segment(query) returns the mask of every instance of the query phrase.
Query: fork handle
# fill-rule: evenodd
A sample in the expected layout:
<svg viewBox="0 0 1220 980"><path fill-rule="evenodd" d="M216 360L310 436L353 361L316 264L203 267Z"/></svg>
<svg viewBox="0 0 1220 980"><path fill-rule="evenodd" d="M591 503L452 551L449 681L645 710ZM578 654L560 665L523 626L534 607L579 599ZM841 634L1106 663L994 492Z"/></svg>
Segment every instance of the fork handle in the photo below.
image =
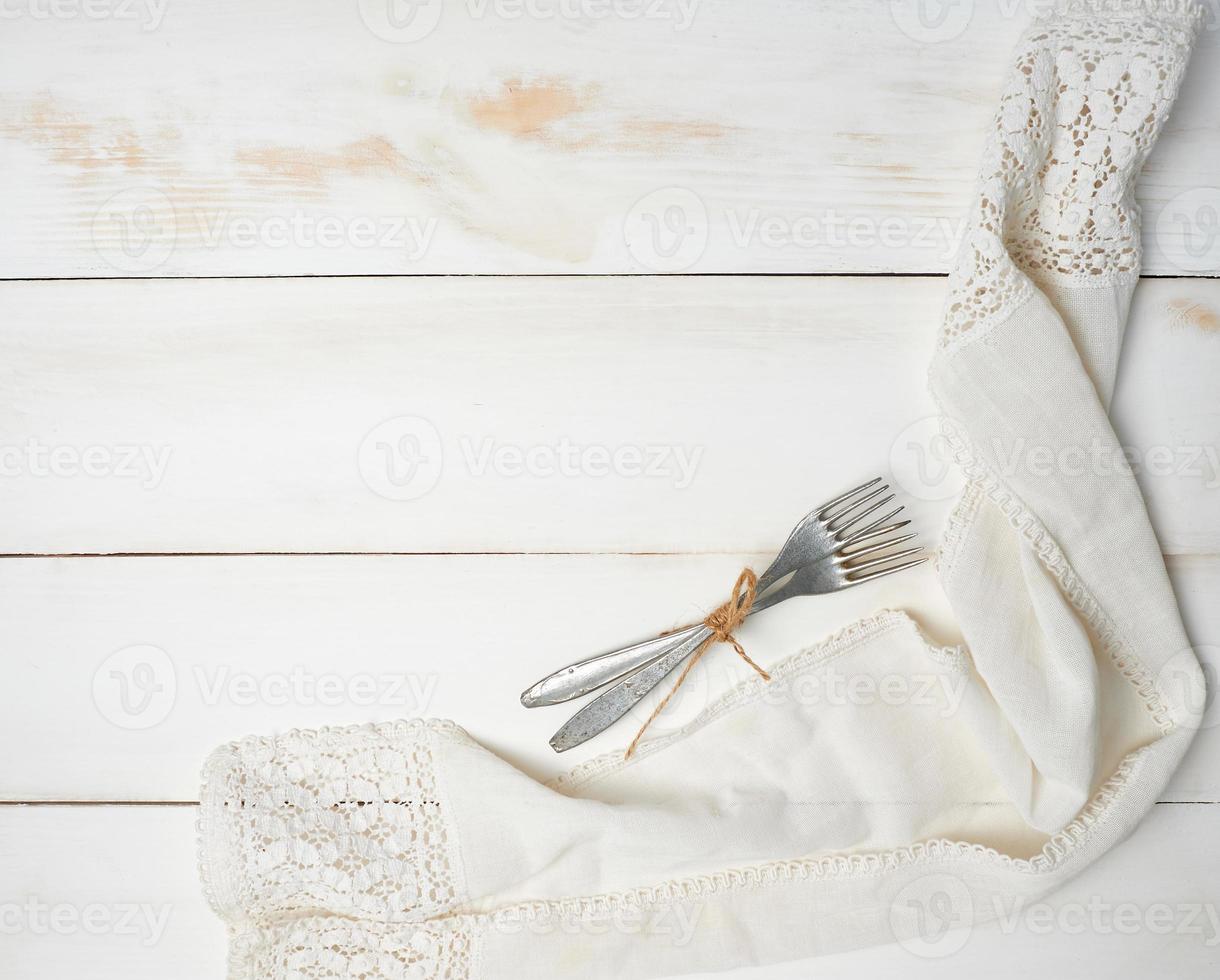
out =
<svg viewBox="0 0 1220 980"><path fill-rule="evenodd" d="M711 633L706 627L695 627L689 639L678 643L674 649L592 700L566 722L551 738L550 744L555 752L564 752L579 745L610 727L627 713L697 648L702 640L697 640L694 634L701 629Z"/></svg>
<svg viewBox="0 0 1220 980"><path fill-rule="evenodd" d="M678 631L653 638L561 668L536 683L521 695L521 703L528 708L557 704L581 697L655 660L680 643L707 628L700 623Z"/></svg>
<svg viewBox="0 0 1220 980"><path fill-rule="evenodd" d="M691 626L581 661L554 672L533 685L521 695L521 703L528 708L553 705L576 699L625 676L640 667L656 660L699 632L700 641L712 633L702 623ZM767 608L779 599L761 597L773 583L793 570L777 559L758 581L757 590L759 595L749 615Z"/></svg>

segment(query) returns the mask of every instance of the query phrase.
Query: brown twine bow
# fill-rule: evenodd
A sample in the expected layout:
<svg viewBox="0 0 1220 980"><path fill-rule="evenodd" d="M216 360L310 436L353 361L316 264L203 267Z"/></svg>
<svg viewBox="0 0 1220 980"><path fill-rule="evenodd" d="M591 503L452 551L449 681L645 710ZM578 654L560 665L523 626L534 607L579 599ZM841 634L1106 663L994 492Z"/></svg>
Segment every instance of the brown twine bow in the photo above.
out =
<svg viewBox="0 0 1220 980"><path fill-rule="evenodd" d="M733 634L749 614L756 597L758 576L749 568L744 568L734 585L730 599L712 612L702 623L713 632L696 649L671 689L654 710L641 727L626 751L625 758L630 759L647 729L664 710L681 687L694 667L710 647L717 643L727 643L732 646L740 658L758 673L766 682L771 680L770 675L749 657Z"/></svg>

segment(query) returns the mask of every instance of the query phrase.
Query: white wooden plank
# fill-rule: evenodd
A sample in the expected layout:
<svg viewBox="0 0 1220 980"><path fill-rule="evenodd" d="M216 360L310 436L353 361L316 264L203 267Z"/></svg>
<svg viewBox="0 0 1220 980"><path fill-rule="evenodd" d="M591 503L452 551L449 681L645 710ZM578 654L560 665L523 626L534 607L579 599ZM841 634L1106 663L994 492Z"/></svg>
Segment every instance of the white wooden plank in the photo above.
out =
<svg viewBox="0 0 1220 980"><path fill-rule="evenodd" d="M1214 382L1220 363L1220 283L1168 280L1144 283L1138 291L1125 341L1112 415L1120 440L1133 450L1132 458L1156 529L1166 552L1185 554L1220 554L1220 404Z"/></svg>
<svg viewBox="0 0 1220 980"><path fill-rule="evenodd" d="M5 929L0 956L7 977L122 977L126 980L217 980L224 975L225 931L206 906L195 872L194 807L4 807L0 809L0 871ZM748 980L796 980L813 976L846 980L862 977L946 980L984 976L1015 980L1033 975L1068 976L1084 971L1121 980L1143 980L1150 975L1198 978L1213 975L1220 964L1216 909L1220 902L1220 858L1212 842L1219 831L1220 808L1213 806L1159 806L1132 838L1045 901L1007 910L1010 925L979 927L969 935L963 948L942 957L924 958L900 946L880 947L834 957L717 974ZM60 926L52 930L48 916L53 908Z"/></svg>
<svg viewBox="0 0 1220 980"><path fill-rule="evenodd" d="M24 807L0 806L0 903L4 933L0 934L0 967L7 978L29 980L39 977L142 980L172 976L187 980L221 980L226 974L226 931L206 903L196 869L195 807Z"/></svg>
<svg viewBox="0 0 1220 980"><path fill-rule="evenodd" d="M550 778L584 759L627 744L648 713L643 707L605 736L558 757L546 741L571 713L570 706L527 711L517 701L521 690L565 663L701 618L724 598L742 566L767 556L496 556L9 559L0 562L0 621L6 622L6 684L0 687L0 711L31 748L0 757L0 799L195 801L200 765L213 747L247 733L415 716L452 717L480 739L541 778ZM926 568L831 597L793 602L751 622L742 635L761 662L773 662L883 607L911 607L947 641L954 638L934 576ZM676 725L694 717L710 698L743 678L732 654L712 660L659 725Z"/></svg>
<svg viewBox="0 0 1220 980"><path fill-rule="evenodd" d="M0 756L0 799L16 800L190 801L196 799L198 766L213 747L244 734L421 715L454 718L478 738L536 776L547 779L590 756L625 745L648 713L644 707L612 732L560 757L551 753L546 740L572 712L567 706L527 711L516 702L519 691L562 664L701 617L720 600L743 564L765 562L766 555L711 556L432 556L11 559L0 561L0 622L5 623L6 683L0 687L0 712L25 748ZM791 602L749 622L742 639L760 663L772 663L882 608L907 608L940 644L959 641L933 572L927 567L835 596ZM1174 560L1171 566L1193 640L1214 674L1220 663L1220 558ZM1220 706L1212 704L1189 759L1163 796L1167 800L1220 801ZM686 684L676 706L657 722L663 727L687 722L714 696L743 679L737 658L717 655Z"/></svg>
<svg viewBox="0 0 1220 980"><path fill-rule="evenodd" d="M1202 721L1191 747L1161 799L1177 801L1220 801L1220 643L1220 559L1193 556L1170 558L1168 566L1193 652L1204 671L1206 690ZM1167 665L1164 680L1168 683L1181 683L1178 671L1181 660Z"/></svg>
<svg viewBox="0 0 1220 980"><path fill-rule="evenodd" d="M796 517L858 480L891 469L924 527L938 527L957 485L924 384L945 284L935 279L723 278L269 280L253 281L15 283L0 285L0 377L13 409L0 416L0 506L23 517L0 530L0 550L9 553L133 552L765 551L776 547ZM1220 283L1206 280L1148 280L1138 292L1114 414L1141 467L1162 546L1170 553L1220 553L1216 408L1212 387L1219 344Z"/></svg>
<svg viewBox="0 0 1220 980"><path fill-rule="evenodd" d="M331 0L96 0L10 5L0 41L0 139L12 192L0 202L0 274L4 277L503 272L676 272L945 271L1013 46L1038 3L955 4L944 17L916 0L748 4L719 0L526 0L432 0L400 31L390 25L384 0L334 4ZM1220 270L1220 243L1207 238L1219 195L1213 165L1220 143L1211 97L1220 82L1220 32L1206 32L1181 103L1139 189L1148 222L1148 271L1171 274Z"/></svg>

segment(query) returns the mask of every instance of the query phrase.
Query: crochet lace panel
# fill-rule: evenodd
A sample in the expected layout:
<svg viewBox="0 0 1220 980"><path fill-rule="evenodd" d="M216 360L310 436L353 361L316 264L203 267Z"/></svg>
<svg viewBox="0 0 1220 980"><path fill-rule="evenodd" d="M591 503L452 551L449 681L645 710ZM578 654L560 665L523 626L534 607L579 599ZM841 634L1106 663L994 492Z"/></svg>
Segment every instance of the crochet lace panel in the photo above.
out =
<svg viewBox="0 0 1220 980"><path fill-rule="evenodd" d="M452 911L463 899L459 861L433 759L433 736L447 724L412 721L373 726L293 732L269 738L251 737L216 751L205 769L202 836L209 849L200 858L211 903L233 928L230 978L278 977L317 980L334 977L392 980L419 977L459 980L470 975L474 936L451 923L425 921Z"/></svg>
<svg viewBox="0 0 1220 980"><path fill-rule="evenodd" d="M1203 10L1195 4L1170 1L1096 0L1068 4L1068 12L1047 23L1037 23L1026 33L987 142L968 229L952 272L939 346L952 346L983 324L999 322L1030 296L1034 281L1050 276L1073 286L1102 286L1136 278L1140 267L1139 210L1132 194L1136 177L1165 120L1186 65ZM1116 11L1131 16L1098 18L1096 10Z"/></svg>

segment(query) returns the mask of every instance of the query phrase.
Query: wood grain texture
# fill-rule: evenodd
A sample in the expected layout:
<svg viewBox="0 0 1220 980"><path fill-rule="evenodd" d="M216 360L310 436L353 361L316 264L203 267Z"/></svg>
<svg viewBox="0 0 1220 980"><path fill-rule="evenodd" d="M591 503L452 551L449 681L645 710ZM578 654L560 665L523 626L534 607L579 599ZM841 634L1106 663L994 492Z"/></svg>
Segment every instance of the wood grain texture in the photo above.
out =
<svg viewBox="0 0 1220 980"><path fill-rule="evenodd" d="M642 705L608 734L562 756L551 753L546 740L574 710L571 706L526 710L517 703L518 693L558 666L700 618L718 603L744 563L759 567L766 556L433 556L6 559L0 562L0 619L6 629L6 684L0 687L0 712L31 748L0 756L0 800L190 801L197 799L199 765L215 746L243 735L411 716L453 717L478 739L536 778L549 778L591 756L625 747L652 705ZM790 602L750 621L740 634L748 650L766 667L883 608L908 610L939 645L961 641L934 573L927 567L838 595ZM1170 563L1192 638L1213 679L1220 664L1220 560L1191 558ZM1211 704L1191 754L1161 798L1165 800L1220 801L1220 706ZM690 721L710 700L750 675L735 657L720 651L695 672L654 730L663 731ZM826 710L834 710L836 690L826 687Z"/></svg>
<svg viewBox="0 0 1220 980"><path fill-rule="evenodd" d="M195 871L194 807L0 808L0 859L7 870L0 905L6 916L0 956L7 977L121 977L125 980L213 980L224 975L225 929L206 906ZM1220 872L1220 857L1210 843L1220 830L1220 806L1159 806L1132 838L1045 901L1006 908L1003 924L975 928L957 953L928 959L895 945L841 955L734 972L742 980L853 980L860 977L912 980L983 976L1014 980L1032 975L1073 976L1086 964L1099 975L1126 980L1144 980L1147 976L1205 977L1220 967L1220 939L1214 883ZM58 929L47 926L50 909L56 910Z"/></svg>
<svg viewBox="0 0 1220 980"><path fill-rule="evenodd" d="M469 273L784 272L929 272L948 268L1011 49L1038 3L930 5L915 0L748 4L719 0L431 0L398 27L389 17L412 9L383 0L117 1L87 5L103 13L35 17L16 4L0 36L0 142L13 192L0 199L0 277ZM1220 83L1220 31L1207 30L1175 115L1141 181L1149 273L1214 275L1220 268L1215 161L1220 141L1211 95Z"/></svg>
<svg viewBox="0 0 1220 980"><path fill-rule="evenodd" d="M868 476L891 470L923 528L938 528L957 486L924 380L945 287L938 279L744 278L376 279L0 284L0 379L14 409L0 416L0 506L23 517L0 530L0 549L7 553L235 552L665 552L773 550L799 514ZM1220 339L1204 322L1220 308L1220 283L1204 280L1148 280L1137 294L1114 411L1117 427L1133 453L1163 547L1170 554L1220 554L1220 467L1212 370ZM1033 448L1013 443L1013 465L1025 465Z"/></svg>
<svg viewBox="0 0 1220 980"><path fill-rule="evenodd" d="M722 600L742 566L767 556L496 556L9 559L0 562L0 620L9 624L12 652L0 705L15 730L28 731L37 752L6 754L0 764L0 800L196 800L202 759L219 744L246 734L416 716L453 717L481 741L538 778L550 778L584 759L626 746L650 709L641 705L611 733L559 757L546 741L571 713L571 706L526 710L517 702L521 690L565 663L701 618ZM741 637L762 662L774 662L883 607L910 608L944 643L957 638L933 574L926 568L835 596L791 602L750 622ZM744 679L732 654L711 658L657 725L664 731L692 719L713 696Z"/></svg>

